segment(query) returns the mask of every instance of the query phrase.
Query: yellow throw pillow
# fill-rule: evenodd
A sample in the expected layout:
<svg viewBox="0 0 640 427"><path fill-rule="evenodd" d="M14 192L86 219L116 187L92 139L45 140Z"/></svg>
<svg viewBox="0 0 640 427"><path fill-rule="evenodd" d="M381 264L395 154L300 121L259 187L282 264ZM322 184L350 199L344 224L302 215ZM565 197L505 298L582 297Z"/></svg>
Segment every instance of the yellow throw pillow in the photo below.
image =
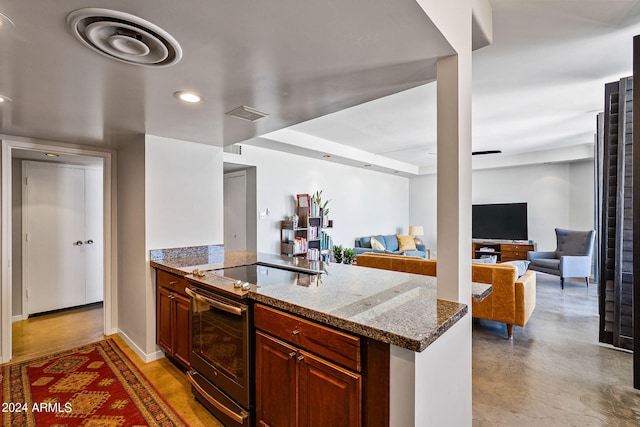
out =
<svg viewBox="0 0 640 427"><path fill-rule="evenodd" d="M396 235L397 238L399 243L399 251L416 251L417 249L415 242L413 237L409 235Z"/></svg>
<svg viewBox="0 0 640 427"><path fill-rule="evenodd" d="M373 237L371 237L370 242L372 248L378 250L384 251L385 249L384 245L376 239Z"/></svg>

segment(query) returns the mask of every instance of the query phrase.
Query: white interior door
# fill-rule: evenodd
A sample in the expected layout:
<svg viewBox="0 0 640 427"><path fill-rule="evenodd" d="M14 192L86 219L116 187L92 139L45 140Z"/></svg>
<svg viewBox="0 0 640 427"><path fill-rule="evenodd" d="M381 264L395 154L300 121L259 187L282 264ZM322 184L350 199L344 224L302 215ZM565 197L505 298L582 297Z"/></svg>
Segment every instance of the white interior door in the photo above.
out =
<svg viewBox="0 0 640 427"><path fill-rule="evenodd" d="M85 173L85 252L86 257L85 272L86 282L85 286L86 294L85 304L98 302L103 300L104 290L103 277L103 266L104 262L103 251L104 244L103 237L103 174L101 168L86 168Z"/></svg>
<svg viewBox="0 0 640 427"><path fill-rule="evenodd" d="M246 198L246 173L243 171L224 174L224 243L225 251L247 250L247 231L246 224L247 218L246 211L247 207Z"/></svg>
<svg viewBox="0 0 640 427"><path fill-rule="evenodd" d="M23 267L24 311L27 315L101 301L103 296L102 173L99 168L93 169L76 166L24 161L23 166Z"/></svg>
<svg viewBox="0 0 640 427"><path fill-rule="evenodd" d="M23 204L24 226L23 231L25 238L23 244L25 255L23 261L25 273L23 278L28 315L76 305L85 304L85 267L83 262L85 249L84 245L85 227L84 171L81 169L35 162L24 162L23 173Z"/></svg>

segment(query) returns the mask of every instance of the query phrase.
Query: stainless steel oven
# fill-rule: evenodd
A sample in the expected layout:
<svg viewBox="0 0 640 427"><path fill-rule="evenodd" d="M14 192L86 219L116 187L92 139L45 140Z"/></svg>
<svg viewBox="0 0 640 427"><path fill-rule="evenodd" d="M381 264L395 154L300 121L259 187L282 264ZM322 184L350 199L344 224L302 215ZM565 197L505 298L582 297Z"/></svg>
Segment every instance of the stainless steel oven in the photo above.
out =
<svg viewBox="0 0 640 427"><path fill-rule="evenodd" d="M251 306L240 301L235 301L196 285L192 284L191 288L186 289L191 298L192 343L191 362L192 369L188 374L195 397L227 426L252 426L252 364L251 360L252 350L251 327Z"/></svg>

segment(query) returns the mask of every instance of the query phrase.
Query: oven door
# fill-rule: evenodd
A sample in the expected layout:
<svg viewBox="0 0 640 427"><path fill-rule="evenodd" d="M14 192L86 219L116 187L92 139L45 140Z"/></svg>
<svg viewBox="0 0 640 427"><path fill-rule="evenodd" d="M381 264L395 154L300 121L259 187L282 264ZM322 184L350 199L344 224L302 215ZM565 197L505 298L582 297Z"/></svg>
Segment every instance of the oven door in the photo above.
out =
<svg viewBox="0 0 640 427"><path fill-rule="evenodd" d="M191 365L193 369L240 405L247 409L251 408L250 390L251 378L251 365L250 360L251 350L250 327L251 323L249 306L197 288L186 288L187 293L191 296L192 332L192 352Z"/></svg>

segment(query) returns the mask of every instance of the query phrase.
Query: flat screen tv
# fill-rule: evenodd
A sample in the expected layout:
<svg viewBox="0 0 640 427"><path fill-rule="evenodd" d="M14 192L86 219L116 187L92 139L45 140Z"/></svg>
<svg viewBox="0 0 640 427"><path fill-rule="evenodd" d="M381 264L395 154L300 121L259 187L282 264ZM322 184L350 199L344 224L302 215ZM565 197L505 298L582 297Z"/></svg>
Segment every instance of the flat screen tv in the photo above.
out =
<svg viewBox="0 0 640 427"><path fill-rule="evenodd" d="M527 203L505 203L503 204L478 204L472 206L472 237L476 239L524 240L528 240L527 211Z"/></svg>

